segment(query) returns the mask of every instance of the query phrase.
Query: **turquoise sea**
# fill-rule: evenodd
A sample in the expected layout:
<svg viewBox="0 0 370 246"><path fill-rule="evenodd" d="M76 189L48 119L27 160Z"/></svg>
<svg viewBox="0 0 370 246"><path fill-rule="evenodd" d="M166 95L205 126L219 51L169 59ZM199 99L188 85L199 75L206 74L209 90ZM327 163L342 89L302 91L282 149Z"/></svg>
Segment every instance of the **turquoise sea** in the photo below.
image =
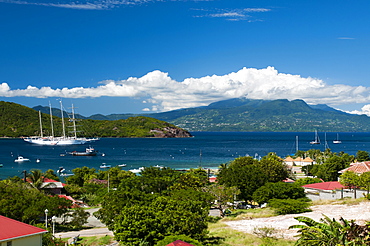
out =
<svg viewBox="0 0 370 246"><path fill-rule="evenodd" d="M64 153L74 151L84 151L88 145L60 146L40 146L29 144L20 139L0 139L0 163L4 164L0 169L0 180L12 176L22 176L21 172L25 170L38 169L45 171L49 169L58 170L62 165L69 174L72 169L85 166L99 169L102 163L113 166L127 164L122 169L127 170L142 167L159 165L179 169L195 168L201 166L207 168L217 168L220 164L228 162L237 157L247 155L259 158L273 151L282 157L295 153L298 139L298 148L303 151L311 149L325 150L325 138L328 147L334 152L344 151L346 153L355 155L358 150L370 151L370 133L339 133L339 139L343 142L339 144L332 144L337 137L337 133L318 133L322 144L316 145L309 144L315 137L313 132L298 133L290 132L193 132L193 138L175 138L169 139L147 138L104 138L91 144L99 152L97 156L90 157L63 155ZM30 162L18 163L13 161L20 155L31 160ZM41 162L36 162L37 158Z"/></svg>

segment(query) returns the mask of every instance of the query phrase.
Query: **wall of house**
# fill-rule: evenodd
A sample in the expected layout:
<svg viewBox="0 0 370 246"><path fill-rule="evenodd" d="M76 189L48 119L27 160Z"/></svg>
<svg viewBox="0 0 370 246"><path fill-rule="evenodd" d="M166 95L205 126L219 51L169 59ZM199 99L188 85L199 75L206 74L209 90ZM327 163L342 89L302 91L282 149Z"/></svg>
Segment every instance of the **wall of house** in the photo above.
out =
<svg viewBox="0 0 370 246"><path fill-rule="evenodd" d="M313 201L318 200L332 200L344 198L354 198L355 196L354 192L353 190L345 189L343 191L343 196L341 190L334 191L323 191L312 189L310 189L306 188L305 190L307 197ZM363 190L356 190L356 198L360 198L367 194L367 191Z"/></svg>
<svg viewBox="0 0 370 246"><path fill-rule="evenodd" d="M11 240L5 241L0 242L0 246L7 246L9 241L11 241L11 246L42 246L42 235L40 234L37 235L24 237Z"/></svg>

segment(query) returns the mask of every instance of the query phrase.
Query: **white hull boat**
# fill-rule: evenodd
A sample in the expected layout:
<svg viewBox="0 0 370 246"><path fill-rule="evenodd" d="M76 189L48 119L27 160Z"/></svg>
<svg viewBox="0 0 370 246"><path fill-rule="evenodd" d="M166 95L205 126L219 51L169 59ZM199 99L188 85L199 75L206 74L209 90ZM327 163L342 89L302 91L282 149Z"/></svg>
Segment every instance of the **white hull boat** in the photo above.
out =
<svg viewBox="0 0 370 246"><path fill-rule="evenodd" d="M54 137L54 135L52 115L51 104L50 107L50 111L51 127L52 135L44 138L43 134L41 117L41 113L39 110L40 130L41 136L26 137L22 139L24 140L24 141L32 144L43 145L53 146L58 145L58 146L71 145L79 145L87 143L90 143L99 140L98 138L91 138L77 137L76 124L76 120L74 114L74 109L72 104L72 117L69 121L73 122L73 129L74 135L75 136L71 137L66 136L65 129L63 113L63 109L62 102L60 102L61 106L62 120L63 132L63 136L58 137Z"/></svg>
<svg viewBox="0 0 370 246"><path fill-rule="evenodd" d="M22 156L18 156L18 158L13 161L16 162L29 162L30 160L31 159L25 158Z"/></svg>

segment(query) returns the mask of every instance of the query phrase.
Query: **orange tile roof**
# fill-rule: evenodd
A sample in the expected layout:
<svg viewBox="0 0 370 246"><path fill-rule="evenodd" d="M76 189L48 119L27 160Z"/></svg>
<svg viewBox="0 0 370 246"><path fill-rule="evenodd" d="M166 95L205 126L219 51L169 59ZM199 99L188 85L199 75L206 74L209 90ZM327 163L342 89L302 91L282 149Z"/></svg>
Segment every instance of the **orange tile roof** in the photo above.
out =
<svg viewBox="0 0 370 246"><path fill-rule="evenodd" d="M370 170L370 161L367 161L363 162L351 163L349 167L340 171L339 172L339 173L343 173L347 171L352 171L358 174L361 174L365 172L369 172Z"/></svg>

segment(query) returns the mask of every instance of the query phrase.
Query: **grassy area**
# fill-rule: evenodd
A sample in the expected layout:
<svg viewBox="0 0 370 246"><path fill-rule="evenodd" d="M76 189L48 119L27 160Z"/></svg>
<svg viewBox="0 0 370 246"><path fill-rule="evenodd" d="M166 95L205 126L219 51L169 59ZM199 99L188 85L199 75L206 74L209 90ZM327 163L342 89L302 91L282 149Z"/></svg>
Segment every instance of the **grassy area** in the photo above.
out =
<svg viewBox="0 0 370 246"><path fill-rule="evenodd" d="M362 202L370 202L367 198L361 197L363 198L356 198L358 199L350 198L346 198L335 200L321 200L313 201L312 203L313 207L315 205L354 205L358 204Z"/></svg>
<svg viewBox="0 0 370 246"><path fill-rule="evenodd" d="M241 220L257 218L263 218L275 216L277 215L274 210L275 209L269 208L257 208L255 209L247 209L249 210L243 209L239 209L232 211L232 213L228 216L223 219L223 221L228 221Z"/></svg>
<svg viewBox="0 0 370 246"><path fill-rule="evenodd" d="M91 246L95 246L108 245L114 243L115 241L113 237L114 236L102 236L100 237L95 236L91 237L81 237L81 240L78 241L78 245Z"/></svg>
<svg viewBox="0 0 370 246"><path fill-rule="evenodd" d="M209 232L210 230L209 236L218 240L211 245L226 246L240 246L251 245L268 246L273 245L286 246L290 246L294 245L295 241L291 241L282 239L278 239L270 237L258 237L255 235L245 233L234 230L229 227L222 222L224 220L221 220L216 223L209 223Z"/></svg>

